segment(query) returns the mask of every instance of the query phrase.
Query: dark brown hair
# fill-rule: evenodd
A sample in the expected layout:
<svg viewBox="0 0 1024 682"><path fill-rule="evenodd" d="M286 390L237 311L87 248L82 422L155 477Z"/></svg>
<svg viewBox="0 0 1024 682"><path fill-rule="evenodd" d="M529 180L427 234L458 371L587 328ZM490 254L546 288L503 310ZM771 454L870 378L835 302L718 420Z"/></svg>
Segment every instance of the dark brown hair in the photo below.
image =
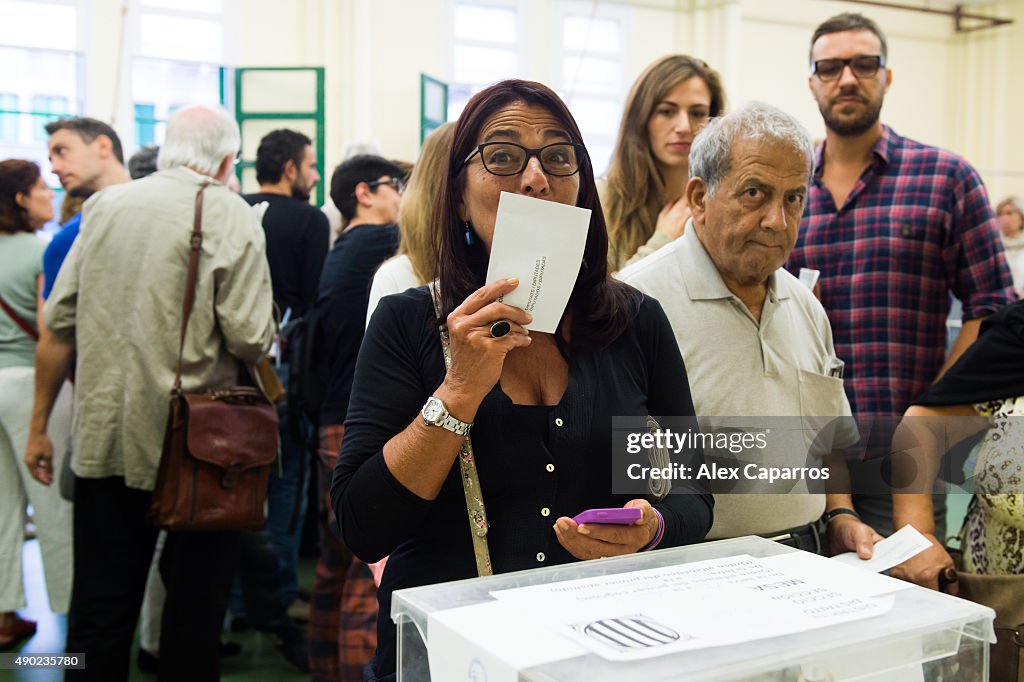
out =
<svg viewBox="0 0 1024 682"><path fill-rule="evenodd" d="M480 241L468 246L465 239L466 225L460 220L458 208L466 183L463 161L477 144L480 131L492 116L515 102L544 108L558 120L574 143L582 144L582 136L572 115L557 94L543 84L521 80L506 80L486 88L472 97L458 119L449 153L448 171L442 180L433 217L440 287L442 321L472 293L485 284L488 256ZM608 239L605 221L598 197L592 166L588 155L584 154L580 160L580 185L576 205L592 211L581 268L565 312L572 311L571 347L604 346L615 340L638 313L640 296L638 291L610 277L607 260ZM559 333L560 348L564 341Z"/></svg>
<svg viewBox="0 0 1024 682"><path fill-rule="evenodd" d="M111 141L112 151L118 162L123 165L124 161L123 148L119 137L111 126L99 120L87 117L66 117L47 123L44 128L48 135L52 135L59 130L70 130L79 136L85 144L90 144L100 135L106 136Z"/></svg>
<svg viewBox="0 0 1024 682"><path fill-rule="evenodd" d="M884 34L876 22L859 13L842 13L828 19L817 27L811 38L809 52L809 61L813 66L813 46L821 36L842 32L865 30L871 32L879 39L882 59L885 63L887 56L887 41Z"/></svg>
<svg viewBox="0 0 1024 682"><path fill-rule="evenodd" d="M34 232L34 228L31 224L27 210L18 205L16 199L17 193L28 194L41 175L39 168L33 161L11 159L0 161L0 233Z"/></svg>

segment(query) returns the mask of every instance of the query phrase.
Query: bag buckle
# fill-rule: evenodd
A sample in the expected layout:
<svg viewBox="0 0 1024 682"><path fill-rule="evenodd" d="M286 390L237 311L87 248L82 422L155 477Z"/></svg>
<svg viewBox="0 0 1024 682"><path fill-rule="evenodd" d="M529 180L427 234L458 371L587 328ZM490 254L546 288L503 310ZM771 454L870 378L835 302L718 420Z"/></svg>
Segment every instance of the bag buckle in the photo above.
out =
<svg viewBox="0 0 1024 682"><path fill-rule="evenodd" d="M1024 647L1024 623L1019 623L1014 631L1013 642L1017 647Z"/></svg>
<svg viewBox="0 0 1024 682"><path fill-rule="evenodd" d="M242 473L242 468L239 464L235 463L228 466L224 471L221 482L222 487L229 490L235 486Z"/></svg>

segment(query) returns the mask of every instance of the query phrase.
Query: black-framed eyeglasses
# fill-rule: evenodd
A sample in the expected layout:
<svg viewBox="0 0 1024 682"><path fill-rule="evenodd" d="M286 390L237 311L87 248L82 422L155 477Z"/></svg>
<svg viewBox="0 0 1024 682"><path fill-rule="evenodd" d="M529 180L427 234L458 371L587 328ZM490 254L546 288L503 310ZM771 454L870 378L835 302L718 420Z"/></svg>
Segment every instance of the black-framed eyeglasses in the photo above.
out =
<svg viewBox="0 0 1024 682"><path fill-rule="evenodd" d="M571 176L579 172L579 163L586 153L585 147L580 144L559 142L536 148L528 148L512 142L489 142L478 145L463 161L460 169L470 162L475 155L479 153L484 167L489 173L500 176L514 176L524 171L531 157L535 157L539 160L542 170L549 175L561 177Z"/></svg>
<svg viewBox="0 0 1024 682"><path fill-rule="evenodd" d="M406 182L404 178L396 177L390 177L392 178L382 179L366 182L367 186L374 190L381 185L391 185L399 194L403 193L406 186Z"/></svg>
<svg viewBox="0 0 1024 682"><path fill-rule="evenodd" d="M885 66L885 59L879 55L859 55L854 57L843 59L834 58L818 60L813 63L812 73L823 81L830 81L839 77L846 66L850 66L855 78L869 78L875 76L880 68Z"/></svg>

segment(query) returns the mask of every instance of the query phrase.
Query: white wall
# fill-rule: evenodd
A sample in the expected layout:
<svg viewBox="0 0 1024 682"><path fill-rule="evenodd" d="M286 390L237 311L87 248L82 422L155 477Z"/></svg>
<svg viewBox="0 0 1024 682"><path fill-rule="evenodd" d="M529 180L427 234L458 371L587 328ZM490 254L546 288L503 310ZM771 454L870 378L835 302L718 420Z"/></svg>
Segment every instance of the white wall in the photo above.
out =
<svg viewBox="0 0 1024 682"><path fill-rule="evenodd" d="M1007 0L969 9L1015 19L1013 26L962 34L955 33L951 18L835 1L809 0L599 0L598 7L609 7L625 16L626 56L624 89L649 62L672 51L700 56L722 73L731 106L753 98L770 102L796 115L817 138L824 134L820 117L807 89L807 43L816 24L841 11L860 11L875 19L887 33L894 80L883 110L883 119L902 134L964 154L980 170L994 198L1013 192L1024 195L1024 136L1020 124L1024 103L1024 0ZM225 61L232 66L326 66L326 170L337 164L343 144L354 139L376 139L388 155L413 160L418 150L420 72L445 80L451 78L452 0L225 0ZM86 113L108 119L116 112L119 129L130 139L131 110L124 96L116 107L113 73L119 68L118 31L127 0L83 0L82 44L86 57ZM524 38L522 73L507 74L555 83L556 0L484 0L515 4L521 17L520 33Z"/></svg>

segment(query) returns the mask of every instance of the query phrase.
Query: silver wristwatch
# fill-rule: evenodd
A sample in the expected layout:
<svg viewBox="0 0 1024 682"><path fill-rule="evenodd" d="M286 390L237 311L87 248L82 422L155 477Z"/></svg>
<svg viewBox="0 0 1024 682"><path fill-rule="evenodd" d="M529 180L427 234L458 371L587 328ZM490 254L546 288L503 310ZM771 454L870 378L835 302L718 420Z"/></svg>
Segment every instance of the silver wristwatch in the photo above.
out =
<svg viewBox="0 0 1024 682"><path fill-rule="evenodd" d="M428 398L421 411L424 425L440 427L461 436L468 436L472 427L472 423L465 423L451 416L443 402L434 395Z"/></svg>

